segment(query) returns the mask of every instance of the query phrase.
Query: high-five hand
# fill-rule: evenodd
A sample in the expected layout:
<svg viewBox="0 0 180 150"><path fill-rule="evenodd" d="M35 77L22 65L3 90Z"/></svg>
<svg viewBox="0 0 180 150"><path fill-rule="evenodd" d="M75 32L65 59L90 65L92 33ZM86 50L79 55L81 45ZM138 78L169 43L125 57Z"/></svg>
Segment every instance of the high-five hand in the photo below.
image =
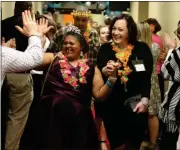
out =
<svg viewBox="0 0 180 150"><path fill-rule="evenodd" d="M46 18L40 19L39 23L38 21L36 22L35 16L33 13L32 17L30 11L24 10L26 11L22 12L23 28L19 27L20 26L15 26L17 30L18 30L24 35L29 37L30 36L35 35L42 36L48 32L51 28L54 28L51 26L48 27L48 20L44 19Z"/></svg>

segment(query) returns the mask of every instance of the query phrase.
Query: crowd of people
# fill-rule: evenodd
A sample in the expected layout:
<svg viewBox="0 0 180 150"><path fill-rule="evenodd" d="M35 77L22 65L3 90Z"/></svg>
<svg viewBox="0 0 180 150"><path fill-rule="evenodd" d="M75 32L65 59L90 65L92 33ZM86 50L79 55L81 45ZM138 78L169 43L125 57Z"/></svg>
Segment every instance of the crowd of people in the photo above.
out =
<svg viewBox="0 0 180 150"><path fill-rule="evenodd" d="M79 6L71 13L75 23L62 26L55 22L51 14L47 13L42 15L32 13L32 2L15 2L14 16L13 16L2 21L2 42L1 46L2 68L1 72L2 108L2 129L1 148L7 150L55 150L59 149L66 150L151 150L177 150L176 145L178 140L180 129L180 47L177 46L177 41L172 41L166 33L159 37L158 33L161 29L161 26L155 18L149 18L141 22L136 23L130 15L126 14L119 15L102 25L98 25L95 19L92 23L91 13L85 5ZM180 20L177 29L175 33L180 41ZM164 84L165 80L169 81L168 91L164 91Z"/></svg>

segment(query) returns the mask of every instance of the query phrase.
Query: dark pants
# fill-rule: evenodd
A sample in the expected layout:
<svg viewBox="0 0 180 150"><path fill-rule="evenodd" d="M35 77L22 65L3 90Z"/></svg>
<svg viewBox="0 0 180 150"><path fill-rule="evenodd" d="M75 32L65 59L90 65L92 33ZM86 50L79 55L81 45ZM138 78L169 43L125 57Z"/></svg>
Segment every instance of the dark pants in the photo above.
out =
<svg viewBox="0 0 180 150"><path fill-rule="evenodd" d="M164 79L162 75L160 74L158 74L158 79L160 88L161 96L161 102L165 101L164 100Z"/></svg>
<svg viewBox="0 0 180 150"><path fill-rule="evenodd" d="M160 143L160 150L177 150L177 144L179 133L179 132L172 134L174 133L164 132L163 131Z"/></svg>
<svg viewBox="0 0 180 150"><path fill-rule="evenodd" d="M7 80L5 77L1 90L1 149L4 150L5 146L5 140L6 130L6 126L8 114L8 108L9 104L8 101L9 103L8 94L7 84Z"/></svg>

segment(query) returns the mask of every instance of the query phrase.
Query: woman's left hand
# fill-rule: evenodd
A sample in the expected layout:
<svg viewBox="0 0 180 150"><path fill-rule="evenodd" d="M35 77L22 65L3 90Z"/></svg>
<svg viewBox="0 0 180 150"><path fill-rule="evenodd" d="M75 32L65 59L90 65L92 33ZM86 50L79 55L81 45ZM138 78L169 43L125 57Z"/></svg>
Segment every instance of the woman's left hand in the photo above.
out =
<svg viewBox="0 0 180 150"><path fill-rule="evenodd" d="M139 102L136 106L134 110L133 111L137 113L143 113L147 112L147 106L145 105L141 102Z"/></svg>

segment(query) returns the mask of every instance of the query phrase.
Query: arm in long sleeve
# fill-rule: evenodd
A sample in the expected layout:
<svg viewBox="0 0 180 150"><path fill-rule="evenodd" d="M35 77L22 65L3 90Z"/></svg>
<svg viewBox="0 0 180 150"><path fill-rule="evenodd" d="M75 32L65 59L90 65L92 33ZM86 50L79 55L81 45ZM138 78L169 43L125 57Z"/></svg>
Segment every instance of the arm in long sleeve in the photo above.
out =
<svg viewBox="0 0 180 150"><path fill-rule="evenodd" d="M41 64L42 63L43 55L41 43L41 39L39 37L33 36L29 38L28 42L29 44L25 52L16 51L16 50L9 48L3 47L2 50L2 66L4 67L4 71L7 72L19 72L29 70Z"/></svg>
<svg viewBox="0 0 180 150"><path fill-rule="evenodd" d="M180 82L180 47L177 49L172 51L169 56L164 62L161 69L161 72L164 78L175 82Z"/></svg>

